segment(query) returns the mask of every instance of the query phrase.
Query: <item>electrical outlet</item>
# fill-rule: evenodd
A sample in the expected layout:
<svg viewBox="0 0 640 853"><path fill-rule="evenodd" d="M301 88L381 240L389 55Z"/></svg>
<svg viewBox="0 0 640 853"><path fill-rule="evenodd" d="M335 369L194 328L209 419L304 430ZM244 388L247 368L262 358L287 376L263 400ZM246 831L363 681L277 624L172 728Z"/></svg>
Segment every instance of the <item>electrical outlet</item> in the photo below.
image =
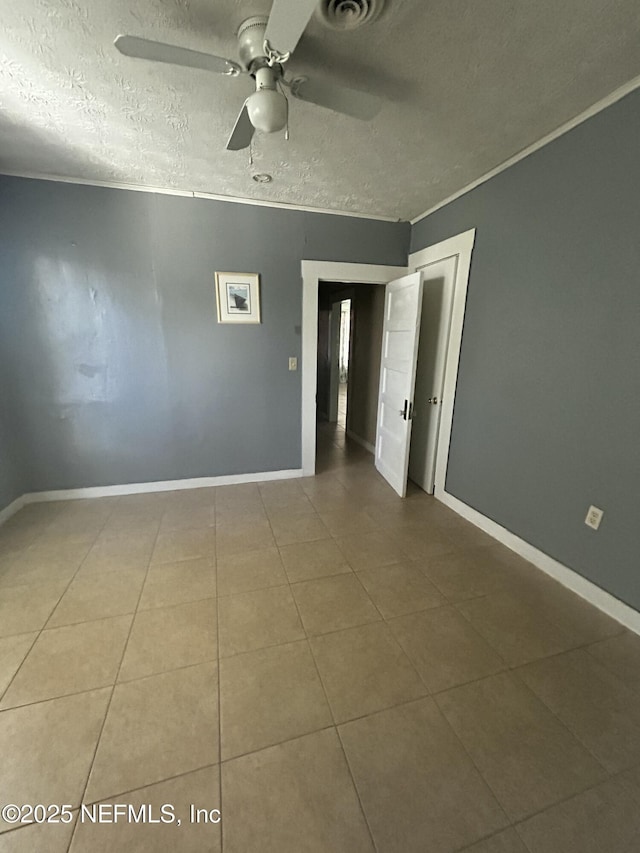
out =
<svg viewBox="0 0 640 853"><path fill-rule="evenodd" d="M588 510L585 520L585 524L595 530L599 528L604 512L603 510L591 505Z"/></svg>
<svg viewBox="0 0 640 853"><path fill-rule="evenodd" d="M289 371L296 371L297 369L297 357L290 357L289 360Z"/></svg>

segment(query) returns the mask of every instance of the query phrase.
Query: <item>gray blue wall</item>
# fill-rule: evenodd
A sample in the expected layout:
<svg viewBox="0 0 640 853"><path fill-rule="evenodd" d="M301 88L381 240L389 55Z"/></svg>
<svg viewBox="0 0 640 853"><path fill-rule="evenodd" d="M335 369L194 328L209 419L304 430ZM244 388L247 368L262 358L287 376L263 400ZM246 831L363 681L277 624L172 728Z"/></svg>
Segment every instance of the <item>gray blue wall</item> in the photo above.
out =
<svg viewBox="0 0 640 853"><path fill-rule="evenodd" d="M7 388L6 401L21 439L30 450L21 484L31 491L300 468L300 438L301 374L288 371L288 356L301 356L301 259L405 265L409 239L409 225L71 184L2 177L0 181L0 336ZM261 273L262 325L231 327L217 324L214 284L215 270ZM0 508L13 489L0 484Z"/></svg>
<svg viewBox="0 0 640 853"><path fill-rule="evenodd" d="M412 232L412 252L473 227L478 228L470 276L447 485L453 495L636 608L640 606L640 92L636 92L415 225ZM590 503L606 510L598 533L583 524Z"/></svg>
<svg viewBox="0 0 640 853"><path fill-rule="evenodd" d="M0 332L0 512L17 498L29 490L27 455L21 432L17 403L12 393L15 384L10 381L11 372L11 361L8 351L8 338ZM4 307L0 299L0 327L2 326L5 312ZM0 279L2 276L2 270L0 266Z"/></svg>
<svg viewBox="0 0 640 853"><path fill-rule="evenodd" d="M16 444L16 433L9 424L4 411L0 411L0 511L9 505L18 497L28 491L27 480L20 451Z"/></svg>

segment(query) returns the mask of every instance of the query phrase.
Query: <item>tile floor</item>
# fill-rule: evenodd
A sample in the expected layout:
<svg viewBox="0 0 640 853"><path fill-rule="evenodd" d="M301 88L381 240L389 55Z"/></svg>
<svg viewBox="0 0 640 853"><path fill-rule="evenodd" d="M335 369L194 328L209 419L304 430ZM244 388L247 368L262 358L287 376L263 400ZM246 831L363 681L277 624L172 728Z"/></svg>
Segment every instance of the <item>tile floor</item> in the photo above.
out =
<svg viewBox="0 0 640 853"><path fill-rule="evenodd" d="M0 802L71 805L71 823L24 826L0 825L0 851L85 852L117 850L255 853L392 853L630 853L640 850L640 640L416 489L403 502L378 478L366 453L346 441L342 430L324 426L319 433L320 473L313 479L28 506L0 529ZM127 804L158 820L162 804L172 804L182 824L80 821L79 805L96 803L112 821L114 804ZM191 803L199 809L222 809L222 824L189 822Z"/></svg>

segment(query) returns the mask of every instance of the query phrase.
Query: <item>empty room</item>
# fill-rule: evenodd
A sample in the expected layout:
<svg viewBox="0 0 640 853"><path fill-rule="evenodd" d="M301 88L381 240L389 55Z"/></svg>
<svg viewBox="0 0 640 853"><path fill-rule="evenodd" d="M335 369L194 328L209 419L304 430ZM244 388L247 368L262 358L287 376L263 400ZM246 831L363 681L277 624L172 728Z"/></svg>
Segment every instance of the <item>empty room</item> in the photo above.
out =
<svg viewBox="0 0 640 853"><path fill-rule="evenodd" d="M0 0L0 853L639 853L640 844L640 6L631 0L462 3L422 0Z"/></svg>

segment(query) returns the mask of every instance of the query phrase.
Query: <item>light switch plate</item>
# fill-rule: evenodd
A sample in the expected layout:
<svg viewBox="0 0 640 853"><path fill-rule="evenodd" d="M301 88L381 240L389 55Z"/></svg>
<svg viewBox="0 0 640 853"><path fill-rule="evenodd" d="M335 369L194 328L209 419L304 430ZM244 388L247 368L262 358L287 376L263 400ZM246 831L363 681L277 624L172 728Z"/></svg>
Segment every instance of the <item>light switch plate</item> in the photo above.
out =
<svg viewBox="0 0 640 853"><path fill-rule="evenodd" d="M603 510L592 505L591 505L588 510L585 520L585 524L595 530L599 528L604 512Z"/></svg>
<svg viewBox="0 0 640 853"><path fill-rule="evenodd" d="M296 371L297 369L297 357L290 357L289 360L289 371Z"/></svg>

